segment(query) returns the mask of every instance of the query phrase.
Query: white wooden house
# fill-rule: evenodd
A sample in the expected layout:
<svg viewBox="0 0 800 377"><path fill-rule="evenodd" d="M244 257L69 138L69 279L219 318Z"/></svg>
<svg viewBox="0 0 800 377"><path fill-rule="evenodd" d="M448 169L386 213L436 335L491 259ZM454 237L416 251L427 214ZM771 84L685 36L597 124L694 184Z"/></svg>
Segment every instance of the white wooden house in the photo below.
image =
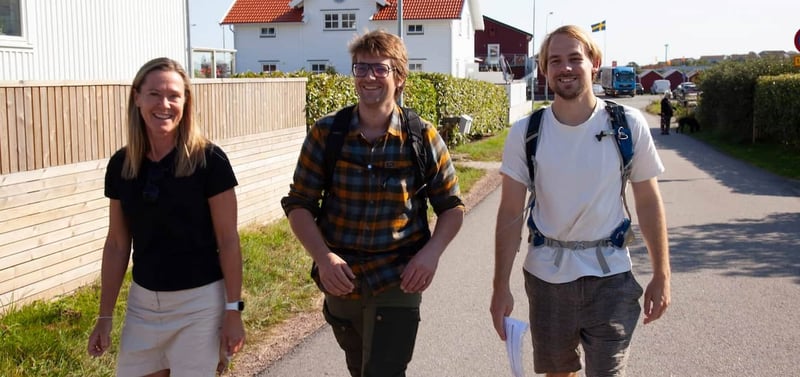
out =
<svg viewBox="0 0 800 377"><path fill-rule="evenodd" d="M0 81L74 81L119 80L130 81L143 63L153 58L163 56L175 59L186 67L189 42L187 0L141 0L131 1L111 0L9 0L0 2Z"/></svg>
<svg viewBox="0 0 800 377"><path fill-rule="evenodd" d="M397 0L236 0L221 23L234 26L234 43L237 51L236 72L293 71L303 69L314 72L322 72L328 69L344 74L349 74L351 61L347 46L357 35L369 30L383 29L393 33L398 32ZM474 66L474 30L483 30L483 20L478 0L404 0L402 14L403 38L408 50L410 70L443 73L466 78L468 69Z"/></svg>

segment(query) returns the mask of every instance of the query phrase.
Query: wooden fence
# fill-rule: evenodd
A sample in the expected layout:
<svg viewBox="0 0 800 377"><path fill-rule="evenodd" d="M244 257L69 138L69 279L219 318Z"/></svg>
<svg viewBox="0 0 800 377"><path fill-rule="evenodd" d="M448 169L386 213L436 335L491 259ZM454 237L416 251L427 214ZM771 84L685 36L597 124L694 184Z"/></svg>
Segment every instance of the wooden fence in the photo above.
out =
<svg viewBox="0 0 800 377"><path fill-rule="evenodd" d="M99 273L102 249L107 231L108 201L103 195L104 174L108 158L125 143L128 84L114 83L34 83L0 84L0 312L33 300L51 298L95 281ZM306 78L285 78L281 79L243 79L195 80L193 84L195 117L208 136L227 152L240 184L236 189L239 207L239 225L270 222L283 215L278 201L287 191L305 132L305 100Z"/></svg>

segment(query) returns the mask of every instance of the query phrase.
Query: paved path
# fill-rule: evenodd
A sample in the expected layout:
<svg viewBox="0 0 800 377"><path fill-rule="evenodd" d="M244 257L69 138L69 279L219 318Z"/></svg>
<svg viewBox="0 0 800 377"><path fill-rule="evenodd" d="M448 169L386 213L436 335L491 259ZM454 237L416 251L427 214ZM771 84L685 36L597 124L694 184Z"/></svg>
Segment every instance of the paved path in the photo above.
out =
<svg viewBox="0 0 800 377"><path fill-rule="evenodd" d="M754 376L797 375L797 340L800 334L800 184L779 178L729 158L684 135L661 136L652 128L667 171L659 180L668 216L673 273L673 305L663 319L637 330L628 376ZM499 190L495 191L469 213L461 231L443 256L433 285L423 296L422 317L417 346L407 375L414 377L467 377L510 376L504 346L495 335L488 312L493 266L493 241ZM329 327L325 326L280 360L258 375L264 377L347 377L343 355L336 345ZM522 285L520 252L511 278L517 304L513 317L527 319L527 302ZM635 272L643 285L649 281L650 268L645 250L641 241L633 248ZM528 376L534 376L529 333L525 338L525 368ZM649 124L657 127L657 118L648 115Z"/></svg>

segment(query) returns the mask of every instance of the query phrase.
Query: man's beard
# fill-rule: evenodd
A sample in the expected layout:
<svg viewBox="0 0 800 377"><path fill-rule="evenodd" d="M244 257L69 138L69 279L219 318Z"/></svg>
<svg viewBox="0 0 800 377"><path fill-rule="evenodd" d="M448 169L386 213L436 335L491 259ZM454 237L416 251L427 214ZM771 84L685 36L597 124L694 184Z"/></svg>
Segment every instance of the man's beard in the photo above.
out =
<svg viewBox="0 0 800 377"><path fill-rule="evenodd" d="M563 99L568 100L572 100L579 97L583 92L586 88L584 87L583 83L576 80L574 85L568 91L562 88L557 84L559 84L556 77L556 81L552 81L556 84L551 88L555 94Z"/></svg>

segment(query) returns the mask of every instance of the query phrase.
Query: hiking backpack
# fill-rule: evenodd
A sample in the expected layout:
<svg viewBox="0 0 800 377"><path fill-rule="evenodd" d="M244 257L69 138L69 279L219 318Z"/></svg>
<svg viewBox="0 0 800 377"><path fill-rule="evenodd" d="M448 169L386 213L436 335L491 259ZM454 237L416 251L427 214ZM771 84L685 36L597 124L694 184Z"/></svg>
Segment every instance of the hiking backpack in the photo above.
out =
<svg viewBox="0 0 800 377"><path fill-rule="evenodd" d="M606 100L606 105L605 109L609 114L612 127L610 130L604 130L595 136L600 143L605 136L613 137L620 157L620 170L622 182L620 194L628 217L614 230L607 241L617 247L622 247L632 242L633 234L630 230L631 216L625 194L627 183L631 173L633 153L633 145L632 134L627 122L623 107L611 101ZM532 210L535 204L536 195L535 190L535 156L539 140L539 134L544 108L540 108L530 116L526 133L526 157L531 183L531 195L528 207L529 214L528 219L528 225L531 230L528 241L536 246L545 244L548 240L538 229L534 223Z"/></svg>

